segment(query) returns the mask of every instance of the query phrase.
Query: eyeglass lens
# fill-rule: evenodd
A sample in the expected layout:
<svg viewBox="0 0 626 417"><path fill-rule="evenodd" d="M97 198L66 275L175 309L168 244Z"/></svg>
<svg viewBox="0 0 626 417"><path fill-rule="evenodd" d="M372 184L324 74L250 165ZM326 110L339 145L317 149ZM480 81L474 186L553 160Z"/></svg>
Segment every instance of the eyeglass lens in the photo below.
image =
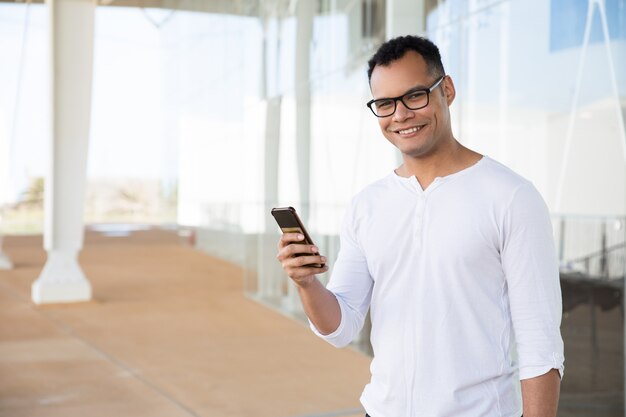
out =
<svg viewBox="0 0 626 417"><path fill-rule="evenodd" d="M400 99L408 109L415 110L425 107L428 103L428 93L424 91L409 92ZM388 116L394 113L397 105L397 101L392 99L383 99L374 101L372 108L373 108L377 116L381 117Z"/></svg>

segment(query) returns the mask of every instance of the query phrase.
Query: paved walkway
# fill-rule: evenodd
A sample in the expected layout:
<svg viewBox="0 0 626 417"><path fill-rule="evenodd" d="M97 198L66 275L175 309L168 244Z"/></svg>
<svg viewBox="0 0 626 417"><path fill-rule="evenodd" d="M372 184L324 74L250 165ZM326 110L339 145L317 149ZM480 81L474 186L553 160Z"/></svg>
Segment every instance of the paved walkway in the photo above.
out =
<svg viewBox="0 0 626 417"><path fill-rule="evenodd" d="M232 264L207 256L180 242L176 234L164 231L142 231L123 237L109 237L93 232L88 233L80 261L93 286L95 300L85 303L37 307L30 302L30 286L42 269L45 259L41 237L5 237L4 246L15 265L12 271L0 271L0 417L100 417L184 417L188 416L221 417L249 416L260 417L343 417L362 416L358 397L369 376L369 357L348 349L338 350L318 339L306 327L243 297L242 270Z"/></svg>

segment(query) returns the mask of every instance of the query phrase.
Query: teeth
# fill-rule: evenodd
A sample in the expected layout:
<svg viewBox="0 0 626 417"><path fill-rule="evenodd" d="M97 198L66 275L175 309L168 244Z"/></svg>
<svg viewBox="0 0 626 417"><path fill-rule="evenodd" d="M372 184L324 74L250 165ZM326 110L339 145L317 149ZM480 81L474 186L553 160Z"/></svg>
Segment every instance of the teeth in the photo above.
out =
<svg viewBox="0 0 626 417"><path fill-rule="evenodd" d="M400 134L409 134L415 132L416 132L421 129L421 125L418 129L418 127L413 127L408 129L402 130L399 131Z"/></svg>

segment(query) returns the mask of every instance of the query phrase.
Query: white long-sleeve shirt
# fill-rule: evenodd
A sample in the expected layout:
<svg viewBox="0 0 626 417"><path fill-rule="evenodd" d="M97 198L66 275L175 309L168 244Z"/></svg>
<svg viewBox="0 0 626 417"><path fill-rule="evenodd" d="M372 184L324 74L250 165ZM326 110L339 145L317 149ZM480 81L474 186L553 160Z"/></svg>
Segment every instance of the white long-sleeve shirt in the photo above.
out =
<svg viewBox="0 0 626 417"><path fill-rule="evenodd" d="M371 366L371 380L361 396L361 402L372 417L517 417L521 416L520 380L541 375L553 368L563 372L563 343L560 335L561 305L558 265L547 206L532 184L496 161L484 156L477 164L451 175L438 178L424 191L415 177L405 178L393 173L367 187L354 198L348 210L341 233L341 248L327 288L335 294L341 309L341 325L331 334L323 336L312 326L318 335L337 347L348 345L360 330L369 307L372 321L371 340L374 356Z"/></svg>

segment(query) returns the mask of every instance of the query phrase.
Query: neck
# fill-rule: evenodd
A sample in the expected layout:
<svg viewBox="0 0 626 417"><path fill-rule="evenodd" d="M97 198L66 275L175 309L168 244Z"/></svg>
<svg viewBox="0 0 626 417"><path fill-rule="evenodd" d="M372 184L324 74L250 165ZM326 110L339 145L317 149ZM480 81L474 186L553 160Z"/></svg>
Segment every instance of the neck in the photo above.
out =
<svg viewBox="0 0 626 417"><path fill-rule="evenodd" d="M433 182L436 177L443 177L454 173L460 171L473 165L481 159L481 155L463 146L453 138L450 145L429 155L414 156L408 155L403 155L403 164L395 171L399 175L405 177L415 176L424 190Z"/></svg>

